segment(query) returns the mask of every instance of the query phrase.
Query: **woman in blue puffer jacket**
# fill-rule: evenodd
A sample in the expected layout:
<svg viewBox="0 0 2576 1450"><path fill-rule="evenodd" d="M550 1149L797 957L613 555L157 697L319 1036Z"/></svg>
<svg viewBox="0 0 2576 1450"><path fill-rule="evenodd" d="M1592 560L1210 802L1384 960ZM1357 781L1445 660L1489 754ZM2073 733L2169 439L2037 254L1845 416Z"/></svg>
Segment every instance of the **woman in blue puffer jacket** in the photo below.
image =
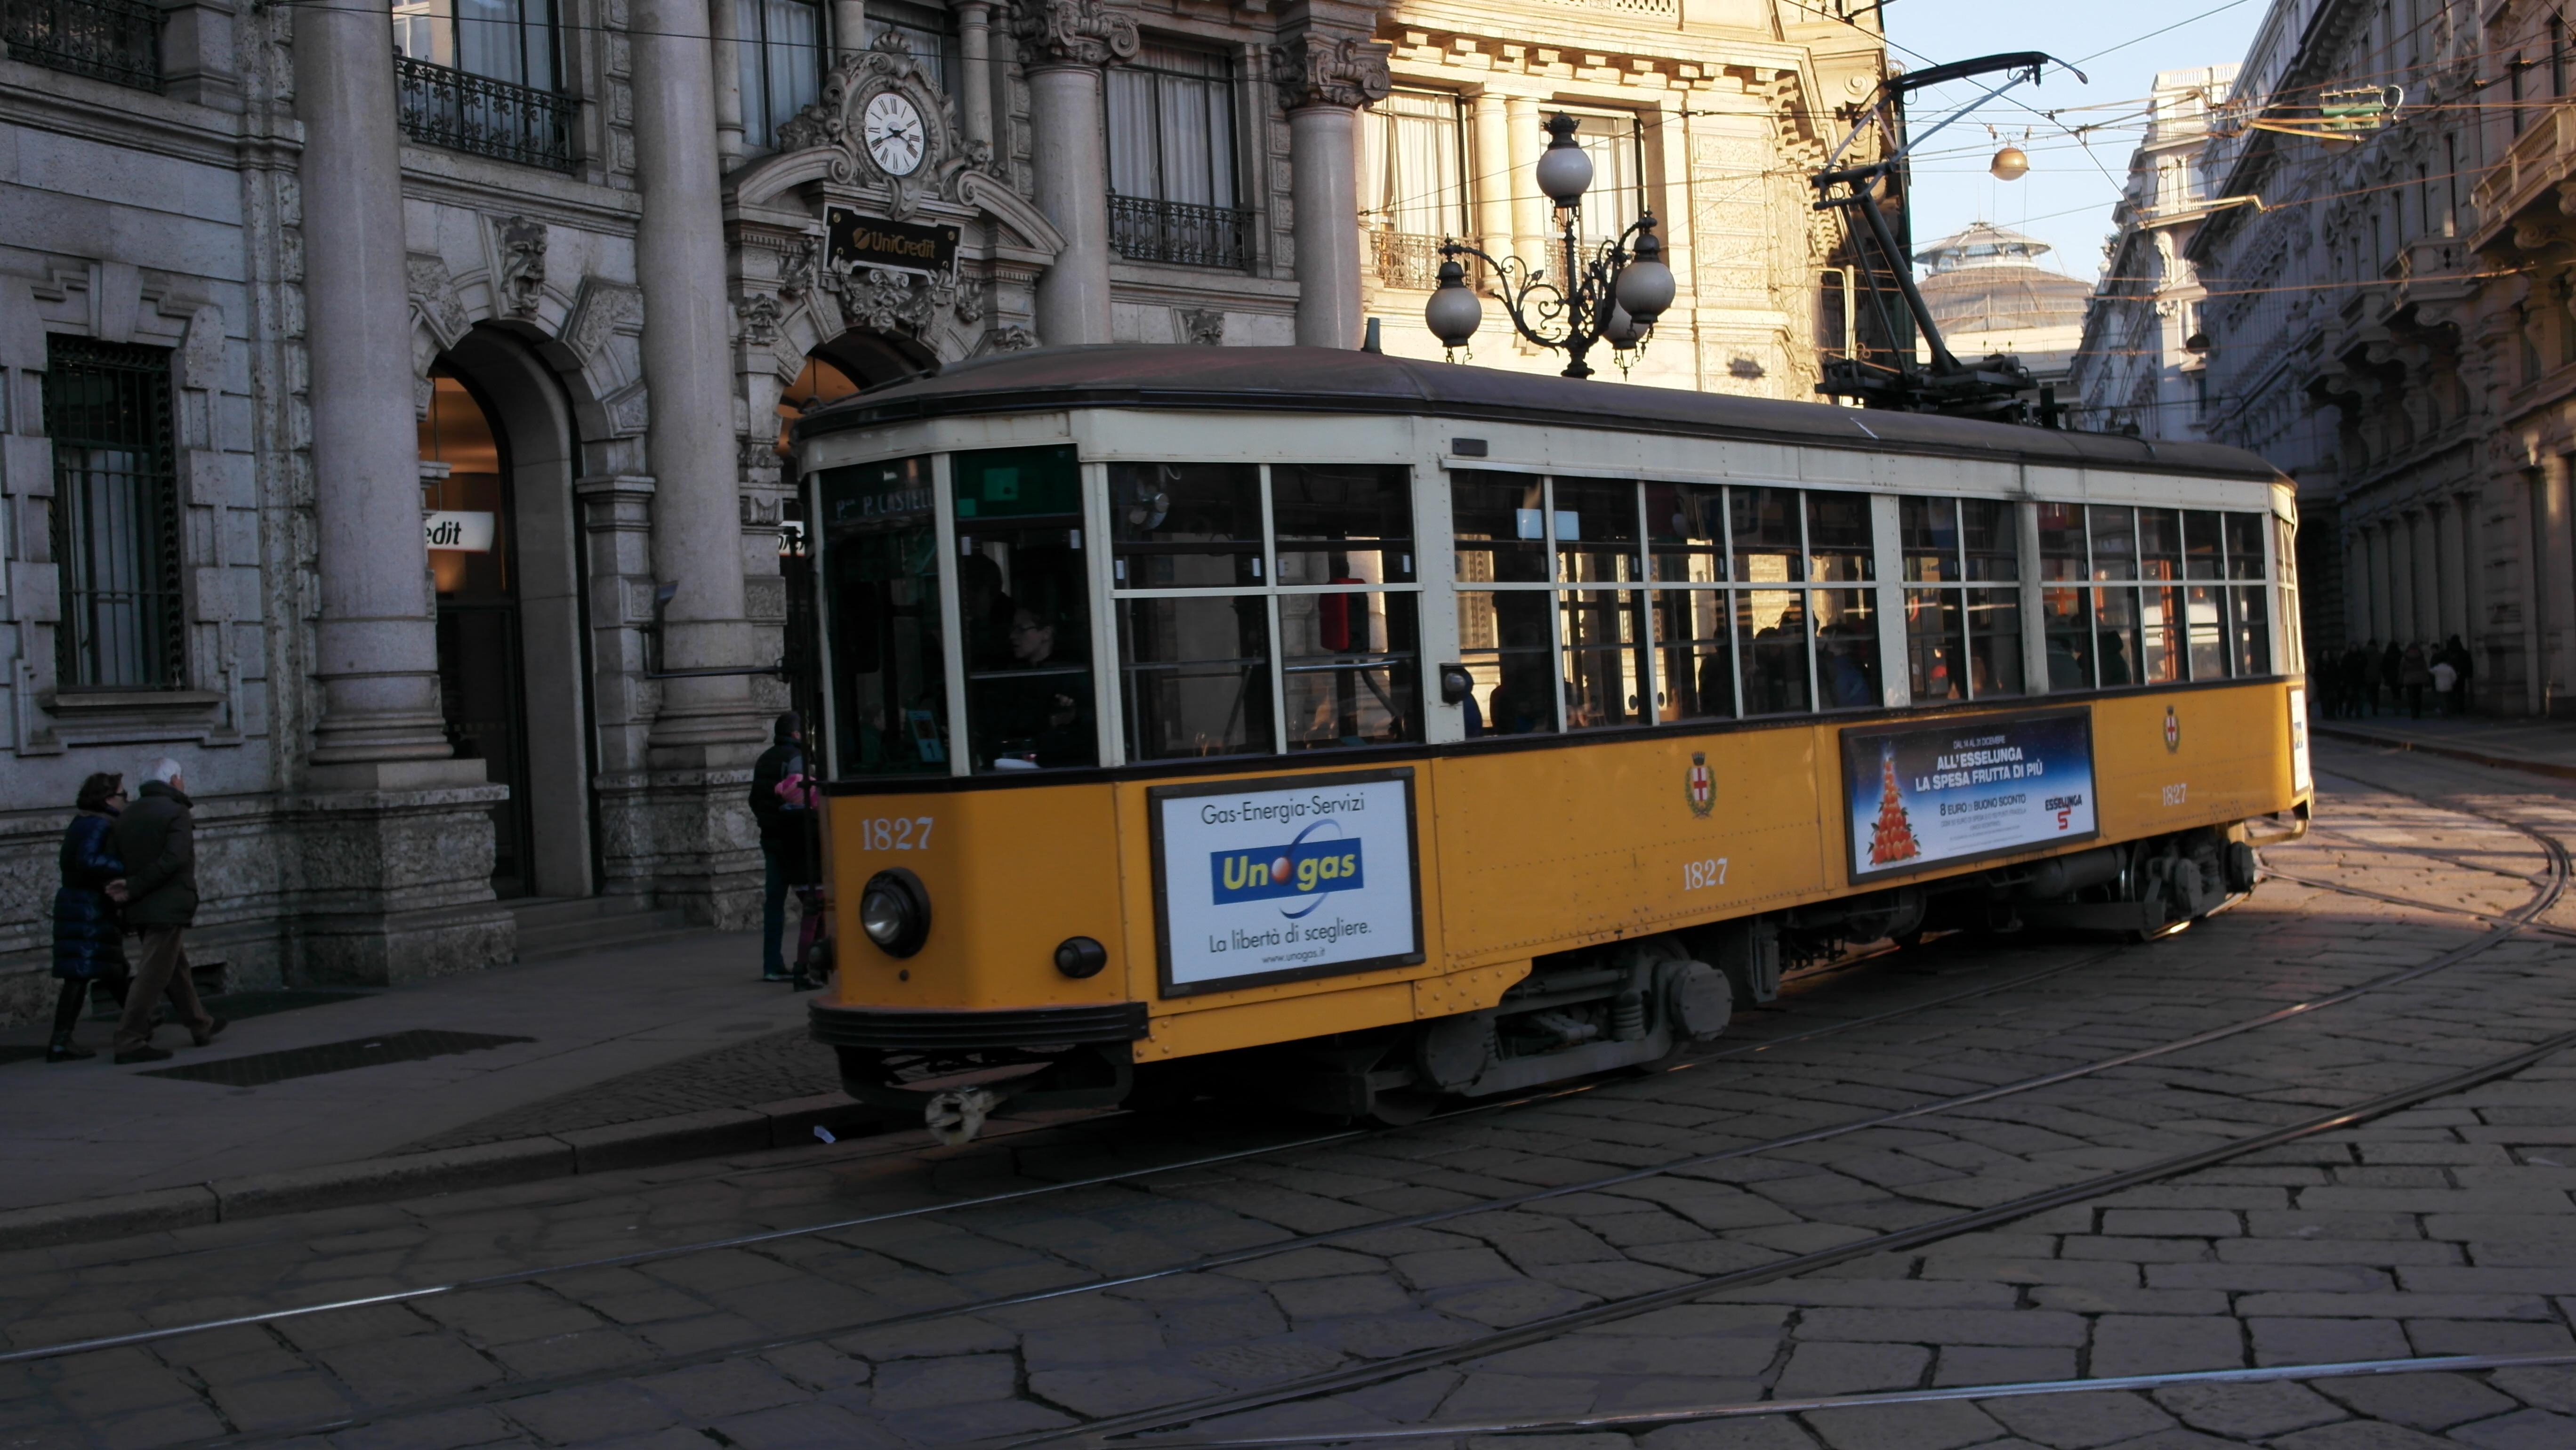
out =
<svg viewBox="0 0 2576 1450"><path fill-rule="evenodd" d="M79 1013L88 1000L93 982L102 982L121 1004L129 980L116 904L124 897L124 866L115 854L109 833L126 799L119 775L98 772L85 779L77 798L78 814L67 827L59 858L62 882L54 902L55 929L53 975L61 981L47 1061L56 1063L94 1057L94 1052L76 1047L73 1037Z"/></svg>

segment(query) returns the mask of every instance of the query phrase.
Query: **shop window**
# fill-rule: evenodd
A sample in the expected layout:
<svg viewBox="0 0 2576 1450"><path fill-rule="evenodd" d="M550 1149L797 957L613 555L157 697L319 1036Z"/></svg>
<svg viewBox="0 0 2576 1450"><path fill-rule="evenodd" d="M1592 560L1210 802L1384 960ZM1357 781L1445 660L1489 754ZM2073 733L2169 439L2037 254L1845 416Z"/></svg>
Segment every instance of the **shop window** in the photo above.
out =
<svg viewBox="0 0 2576 1450"><path fill-rule="evenodd" d="M171 356L168 350L56 335L48 337L42 411L54 458L53 545L59 568L62 616L57 630L59 683L67 689L171 689L186 684L180 517L174 474Z"/></svg>

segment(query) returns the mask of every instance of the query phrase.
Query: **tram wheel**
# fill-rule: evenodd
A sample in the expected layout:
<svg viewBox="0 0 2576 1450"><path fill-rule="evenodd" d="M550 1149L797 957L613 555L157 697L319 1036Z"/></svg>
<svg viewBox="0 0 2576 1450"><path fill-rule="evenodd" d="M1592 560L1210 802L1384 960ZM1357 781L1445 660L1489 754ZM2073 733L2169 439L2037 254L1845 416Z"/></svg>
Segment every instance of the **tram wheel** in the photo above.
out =
<svg viewBox="0 0 2576 1450"><path fill-rule="evenodd" d="M1401 1127L1420 1122L1429 1117L1443 1103L1440 1095L1412 1089L1388 1089L1372 1093L1370 1109L1363 1120L1378 1127Z"/></svg>

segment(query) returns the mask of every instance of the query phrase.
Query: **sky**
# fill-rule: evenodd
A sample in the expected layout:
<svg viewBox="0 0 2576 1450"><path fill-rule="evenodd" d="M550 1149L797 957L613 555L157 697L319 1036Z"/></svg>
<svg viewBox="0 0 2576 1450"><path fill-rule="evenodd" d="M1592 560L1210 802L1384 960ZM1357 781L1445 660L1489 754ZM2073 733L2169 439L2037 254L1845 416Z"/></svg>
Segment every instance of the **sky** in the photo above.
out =
<svg viewBox="0 0 2576 1450"><path fill-rule="evenodd" d="M1927 143L1915 161L1913 234L1918 246L1983 218L2035 236L2057 249L2042 261L2090 283L2102 268L2102 245L2142 127L2140 114L2157 72L2241 60L2271 0L2176 0L2167 4L2124 4L2093 0L1888 0L1885 15L1892 59L1914 70L1996 52L2039 50L2075 65L2091 83L2052 66L2037 86L2024 85L1980 107ZM1919 91L1908 104L1915 135L2003 78L1998 74ZM2032 169L2020 182L1997 182L1987 171L1994 149L2010 142L2028 153Z"/></svg>

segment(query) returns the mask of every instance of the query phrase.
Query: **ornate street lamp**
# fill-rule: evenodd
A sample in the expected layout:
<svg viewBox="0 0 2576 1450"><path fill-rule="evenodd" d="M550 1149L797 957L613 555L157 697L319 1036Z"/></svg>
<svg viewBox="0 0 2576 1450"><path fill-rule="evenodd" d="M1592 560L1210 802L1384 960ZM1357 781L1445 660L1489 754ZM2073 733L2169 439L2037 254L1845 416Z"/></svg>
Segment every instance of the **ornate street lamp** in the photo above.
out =
<svg viewBox="0 0 2576 1450"><path fill-rule="evenodd" d="M1646 212L1617 238L1600 244L1587 259L1578 240L1581 198L1593 179L1593 164L1574 139L1577 122L1560 112L1545 123L1552 140L1534 168L1538 186L1554 203L1562 227L1563 281L1517 258L1501 259L1454 239L1444 239L1437 287L1425 310L1426 324L1448 349L1464 347L1482 322L1482 303L1466 280L1460 256L1475 256L1493 270L1498 298L1519 334L1541 348L1565 350L1570 360L1562 376L1579 379L1593 376L1585 357L1593 346L1607 341L1621 355L1639 346L1675 297L1676 279L1662 260L1653 214Z"/></svg>

